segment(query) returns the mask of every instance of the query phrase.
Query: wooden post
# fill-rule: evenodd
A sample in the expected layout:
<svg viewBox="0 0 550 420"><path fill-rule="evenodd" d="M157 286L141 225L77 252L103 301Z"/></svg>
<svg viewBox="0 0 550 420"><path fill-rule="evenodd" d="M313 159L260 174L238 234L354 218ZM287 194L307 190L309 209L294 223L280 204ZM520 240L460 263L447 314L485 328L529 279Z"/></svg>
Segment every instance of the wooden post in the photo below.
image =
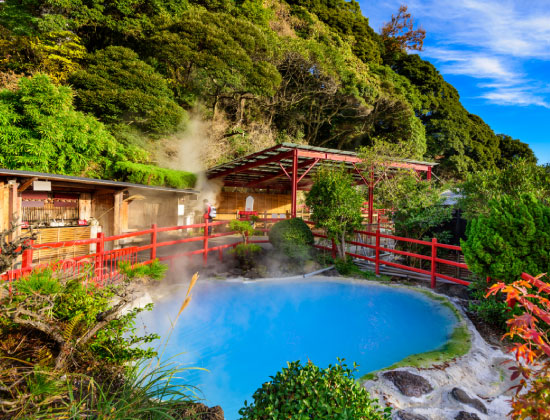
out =
<svg viewBox="0 0 550 420"><path fill-rule="evenodd" d="M336 260L337 254L336 244L334 240L332 240L332 258Z"/></svg>
<svg viewBox="0 0 550 420"><path fill-rule="evenodd" d="M155 260L156 258L156 254L157 234L157 224L152 224L152 227L153 231L151 234L151 244L152 246L150 252L150 260Z"/></svg>
<svg viewBox="0 0 550 420"><path fill-rule="evenodd" d="M31 271L32 267L33 253L33 249L32 247L34 243L34 240L29 240L28 243L31 247L29 248L23 252L22 257L22 273L29 272Z"/></svg>
<svg viewBox="0 0 550 420"><path fill-rule="evenodd" d="M435 290L436 284L436 263L435 259L437 258L437 238L432 238L432 245L431 266L431 288Z"/></svg>
<svg viewBox="0 0 550 420"><path fill-rule="evenodd" d="M96 276L100 284L102 283L103 275L103 268L104 250L105 246L104 239L104 233L100 231L97 235L98 240L96 251L96 263L95 261Z"/></svg>
<svg viewBox="0 0 550 420"><path fill-rule="evenodd" d="M208 235L209 219L205 217L204 230L204 234L203 239L204 237L203 244L203 265L205 266L207 265L208 251Z"/></svg>
<svg viewBox="0 0 550 420"><path fill-rule="evenodd" d="M123 192L119 191L114 194L113 218L113 235L120 235L122 231L122 214Z"/></svg>
<svg viewBox="0 0 550 420"><path fill-rule="evenodd" d="M375 258L375 274L378 275L380 274L380 269L379 271L380 265L380 229L376 229L376 239Z"/></svg>

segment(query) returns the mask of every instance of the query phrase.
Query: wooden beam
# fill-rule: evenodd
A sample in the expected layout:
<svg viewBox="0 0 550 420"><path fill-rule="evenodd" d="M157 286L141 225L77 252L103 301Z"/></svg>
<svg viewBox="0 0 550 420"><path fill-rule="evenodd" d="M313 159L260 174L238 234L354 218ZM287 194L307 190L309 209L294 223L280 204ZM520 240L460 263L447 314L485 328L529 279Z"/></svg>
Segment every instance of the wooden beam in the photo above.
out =
<svg viewBox="0 0 550 420"><path fill-rule="evenodd" d="M27 180L19 187L18 192L21 193L28 189L34 181L38 179L38 177L32 177Z"/></svg>
<svg viewBox="0 0 550 420"><path fill-rule="evenodd" d="M288 152L280 153L276 155L245 164L246 165L239 166L222 171L217 173L212 174L207 178L212 179L225 176L231 174L242 172L248 169L254 168L265 164L289 158L293 156L293 150Z"/></svg>
<svg viewBox="0 0 550 420"><path fill-rule="evenodd" d="M245 185L246 188L251 188L256 187L256 186L265 182L273 180L280 177L286 173L282 171L284 170L280 170L277 172L269 175L263 178L256 180L252 181ZM301 169L308 166L316 160L308 160L298 164L298 169Z"/></svg>

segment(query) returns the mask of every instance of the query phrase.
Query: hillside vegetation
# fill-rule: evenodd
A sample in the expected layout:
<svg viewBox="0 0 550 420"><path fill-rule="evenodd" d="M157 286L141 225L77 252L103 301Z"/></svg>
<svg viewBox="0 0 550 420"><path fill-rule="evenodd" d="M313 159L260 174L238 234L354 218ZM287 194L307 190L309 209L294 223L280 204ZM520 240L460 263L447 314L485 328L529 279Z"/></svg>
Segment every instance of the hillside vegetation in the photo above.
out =
<svg viewBox="0 0 550 420"><path fill-rule="evenodd" d="M194 178L186 174L161 176L154 165L176 153L172 144L193 116L209 122L206 165L223 162L283 141L352 150L372 144L375 139L408 144L409 158L437 160L439 176L463 178L468 171L504 167L517 156L536 161L528 145L504 135L496 135L480 117L469 113L461 104L456 88L447 83L431 63L405 51L412 46L390 32L382 36L374 32L355 1L337 0L182 0L7 0L0 5L0 84L5 89L0 95L0 166L16 169L37 169L59 173L118 179L154 180L172 179L172 186L191 186Z"/></svg>

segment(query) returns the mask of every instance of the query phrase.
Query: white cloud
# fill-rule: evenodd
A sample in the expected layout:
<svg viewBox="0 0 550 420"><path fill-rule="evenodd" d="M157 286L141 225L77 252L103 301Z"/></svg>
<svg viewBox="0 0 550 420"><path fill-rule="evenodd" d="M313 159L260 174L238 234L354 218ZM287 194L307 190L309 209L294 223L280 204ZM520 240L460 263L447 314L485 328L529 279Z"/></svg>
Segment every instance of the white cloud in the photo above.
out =
<svg viewBox="0 0 550 420"><path fill-rule="evenodd" d="M545 99L522 88L510 88L504 87L503 88L499 88L483 93L481 97L498 104L505 105L511 105L528 106L533 105L545 107L550 109L550 104Z"/></svg>
<svg viewBox="0 0 550 420"><path fill-rule="evenodd" d="M550 1L546 0L408 0L408 7L413 16L427 31L426 48L421 54L425 58L436 60L437 67L443 74L468 76L480 80L478 86L481 90L479 97L496 104L505 105L532 105L549 107L550 95L549 90L540 88L548 85L550 74L529 72L530 64L550 61ZM375 28L382 25L378 17L385 15L386 22L397 11L402 0L384 0L375 5L384 7L383 11L376 11L377 20L371 21ZM366 15L370 17L371 6L364 3Z"/></svg>

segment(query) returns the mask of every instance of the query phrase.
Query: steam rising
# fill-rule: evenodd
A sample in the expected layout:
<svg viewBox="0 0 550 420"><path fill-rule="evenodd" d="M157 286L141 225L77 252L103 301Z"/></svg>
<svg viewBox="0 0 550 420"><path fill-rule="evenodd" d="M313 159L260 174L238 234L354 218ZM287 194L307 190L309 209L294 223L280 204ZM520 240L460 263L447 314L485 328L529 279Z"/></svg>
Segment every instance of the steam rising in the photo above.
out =
<svg viewBox="0 0 550 420"><path fill-rule="evenodd" d="M204 198L208 199L211 204L218 206L217 200L223 184L222 180L208 180L205 173L206 169L204 162L206 162L212 143L209 133L210 131L209 123L205 122L198 115L193 114L187 124L186 128L183 132L175 134L167 139L166 148L163 153L158 153L157 159L161 165L172 169L192 172L197 175L197 182L194 188L200 191L198 199L193 205L193 210L202 211L202 203Z"/></svg>

